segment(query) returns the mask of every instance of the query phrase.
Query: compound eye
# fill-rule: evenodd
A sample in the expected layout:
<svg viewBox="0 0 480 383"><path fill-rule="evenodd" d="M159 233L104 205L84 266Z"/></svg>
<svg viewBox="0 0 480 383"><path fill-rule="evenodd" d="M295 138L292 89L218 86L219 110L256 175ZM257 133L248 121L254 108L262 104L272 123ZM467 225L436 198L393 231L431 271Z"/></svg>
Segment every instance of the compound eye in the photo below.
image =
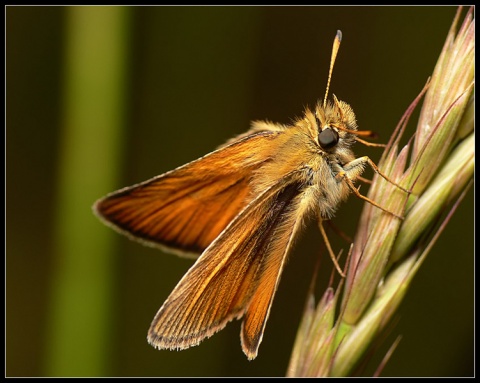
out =
<svg viewBox="0 0 480 383"><path fill-rule="evenodd" d="M338 142L339 138L338 133L334 130L330 128L327 128L320 132L318 136L318 140L320 145L323 149L329 149L335 146Z"/></svg>

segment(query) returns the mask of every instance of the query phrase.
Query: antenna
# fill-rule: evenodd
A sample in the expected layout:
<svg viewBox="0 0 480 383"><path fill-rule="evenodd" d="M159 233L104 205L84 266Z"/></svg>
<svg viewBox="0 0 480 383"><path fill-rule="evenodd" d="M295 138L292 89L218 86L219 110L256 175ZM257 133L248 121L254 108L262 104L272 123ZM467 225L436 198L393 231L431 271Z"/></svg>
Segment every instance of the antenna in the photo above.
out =
<svg viewBox="0 0 480 383"><path fill-rule="evenodd" d="M330 85L331 77L332 74L335 61L340 45L342 37L342 32L338 29L333 44L331 59L329 73L328 77L326 91L323 106L325 109L329 89Z"/></svg>

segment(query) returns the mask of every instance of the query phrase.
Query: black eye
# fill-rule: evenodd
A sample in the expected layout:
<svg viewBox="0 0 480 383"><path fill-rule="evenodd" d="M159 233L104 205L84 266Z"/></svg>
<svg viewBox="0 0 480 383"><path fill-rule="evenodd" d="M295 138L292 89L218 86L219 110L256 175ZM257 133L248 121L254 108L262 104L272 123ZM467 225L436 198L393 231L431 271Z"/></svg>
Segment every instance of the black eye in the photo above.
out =
<svg viewBox="0 0 480 383"><path fill-rule="evenodd" d="M329 149L335 146L338 142L339 138L338 133L334 130L330 128L327 128L320 132L318 136L318 140L320 145L323 149Z"/></svg>

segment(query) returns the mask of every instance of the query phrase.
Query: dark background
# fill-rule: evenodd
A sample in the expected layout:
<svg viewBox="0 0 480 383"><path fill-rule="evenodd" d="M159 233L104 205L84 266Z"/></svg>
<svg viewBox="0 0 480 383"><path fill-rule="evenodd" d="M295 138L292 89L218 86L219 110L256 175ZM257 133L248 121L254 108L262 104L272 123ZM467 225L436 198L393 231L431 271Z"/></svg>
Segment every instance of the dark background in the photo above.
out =
<svg viewBox="0 0 480 383"><path fill-rule="evenodd" d="M324 95L332 42L338 28L344 33L332 80L331 91L354 108L360 128L377 131L385 143L406 108L422 88L433 69L456 11L455 7L137 7L81 7L11 7L6 7L6 148L7 152L6 283L6 376L284 376L321 239L312 226L300 238L285 269L257 359L249 363L241 351L239 337L240 322L236 321L199 346L182 352L157 351L146 343L146 333L154 314L192 262L132 242L102 225L90 211L94 201L108 192L150 178L206 154L227 139L246 130L251 120L265 119L286 124ZM403 338L383 374L387 376L473 376L473 194L471 190L414 280L396 318L397 324L368 371L372 372L395 337L400 333ZM123 86L112 94L121 99L116 132L108 138L102 127L79 123L78 140L68 132L69 110L67 56L73 40L70 32L74 13L81 11L93 20L76 28L99 37L112 32L102 18L120 11L122 20L120 31L124 52L119 64L124 65ZM335 223L352 236L362 203L352 196L340 209ZM382 151L356 144L355 153L378 159ZM85 111L90 121L102 121L102 108L97 116ZM104 182L103 168L113 168L111 178ZM101 94L92 94L101 106L106 98ZM335 248L346 247L346 243L332 239ZM109 157L101 150L108 147L115 153ZM66 328L58 318L67 318Z"/></svg>

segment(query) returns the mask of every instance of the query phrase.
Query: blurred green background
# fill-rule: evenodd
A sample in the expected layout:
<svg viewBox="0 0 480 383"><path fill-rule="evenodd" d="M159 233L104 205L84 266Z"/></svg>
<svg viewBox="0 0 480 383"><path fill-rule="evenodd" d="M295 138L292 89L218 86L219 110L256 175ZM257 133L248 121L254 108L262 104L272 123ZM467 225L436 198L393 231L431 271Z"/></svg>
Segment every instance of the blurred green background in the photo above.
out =
<svg viewBox="0 0 480 383"><path fill-rule="evenodd" d="M147 328L160 306L192 262L131 242L100 223L90 210L95 200L109 192L165 172L205 154L234 135L246 131L251 120L266 119L286 124L324 95L332 42L337 28L344 32L330 90L354 108L361 129L375 130L385 143L406 108L422 88L433 69L457 8L453 7L18 7L6 7L6 184L6 376L284 376L312 272L322 245L317 231L310 227L299 240L282 277L257 360L248 363L240 348L238 320L199 346L182 352L158 351L146 343ZM370 366L372 372L396 335L402 334L403 338L383 374L387 376L473 376L473 194L471 190L415 279L397 317L397 324ZM339 212L335 223L352 236L362 203L352 196ZM378 160L381 151L356 144L355 152ZM346 247L345 242L332 238L335 248Z"/></svg>

